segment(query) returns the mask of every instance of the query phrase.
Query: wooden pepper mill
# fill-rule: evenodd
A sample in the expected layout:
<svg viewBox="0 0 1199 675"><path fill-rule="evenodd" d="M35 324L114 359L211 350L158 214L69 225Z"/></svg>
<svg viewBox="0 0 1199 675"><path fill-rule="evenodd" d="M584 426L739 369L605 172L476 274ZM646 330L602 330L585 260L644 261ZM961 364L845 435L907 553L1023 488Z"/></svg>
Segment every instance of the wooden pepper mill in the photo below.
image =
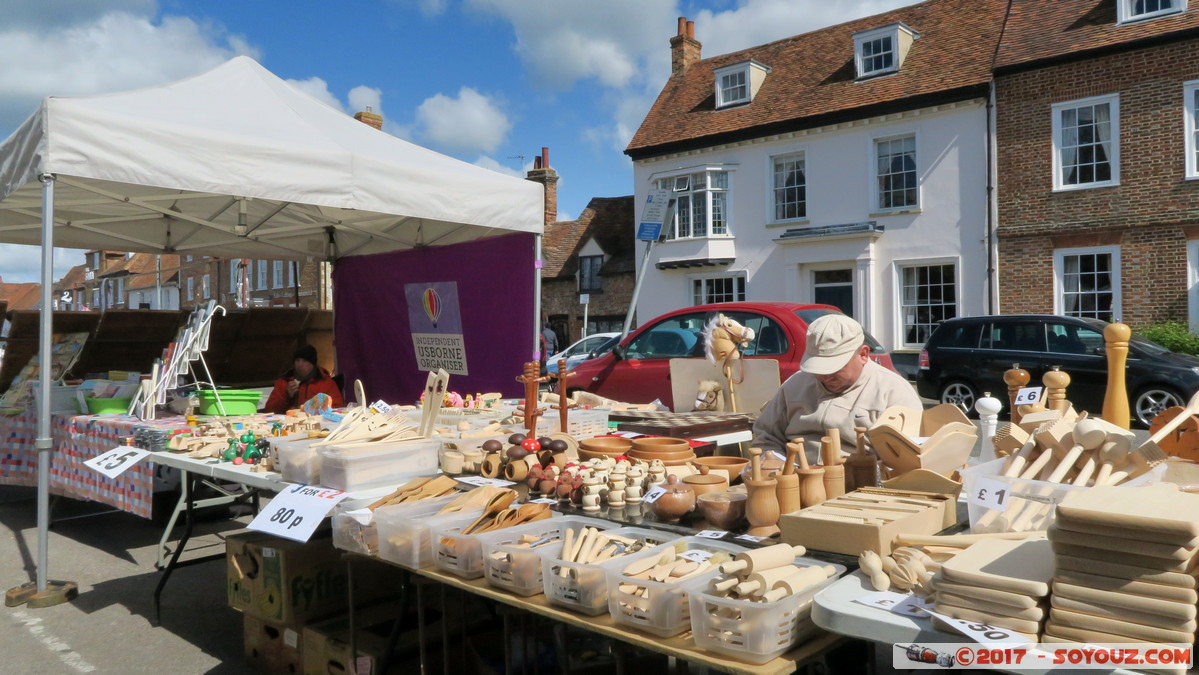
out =
<svg viewBox="0 0 1199 675"><path fill-rule="evenodd" d="M1066 398L1066 390L1071 380L1070 376L1058 365L1054 365L1051 370L1046 372L1041 379L1046 391L1046 408L1064 413L1071 404Z"/></svg>
<svg viewBox="0 0 1199 675"><path fill-rule="evenodd" d="M1102 418L1106 421L1126 430L1130 428L1130 409L1125 374L1131 331L1127 325L1117 322L1105 327L1103 332L1107 358L1108 372L1107 385L1102 410Z"/></svg>
<svg viewBox="0 0 1199 675"><path fill-rule="evenodd" d="M765 537L777 535L780 531L777 524L780 514L779 504L777 496L777 478L762 478L760 448L751 448L751 479L744 481L748 495L745 508L747 521L751 524L747 534ZM804 456L801 451L800 457Z"/></svg>
<svg viewBox="0 0 1199 675"><path fill-rule="evenodd" d="M1030 374L1027 370L1021 369L1019 363L1013 363L1012 368L1006 371L1003 378L1008 387L1009 399L1010 420L1012 424L1019 424L1022 415L1015 403L1019 390L1027 385L1031 378Z"/></svg>
<svg viewBox="0 0 1199 675"><path fill-rule="evenodd" d="M800 478L795 472L795 464L798 454L805 452L802 443L787 443L787 455L784 466L774 477L777 482L776 489L780 513L789 513L801 509Z"/></svg>
<svg viewBox="0 0 1199 675"><path fill-rule="evenodd" d="M826 501L825 491L823 481L824 467L820 466L813 467L809 465L805 452L800 452L798 456L801 468L796 471L800 476L801 507L806 508ZM796 439L796 443L802 444L802 439Z"/></svg>
<svg viewBox="0 0 1199 675"><path fill-rule="evenodd" d="M876 459L867 446L868 442L866 438L867 426L856 426L854 430L856 435L856 445L855 452L846 460L846 491L852 491L864 487L877 487L877 466Z"/></svg>
<svg viewBox="0 0 1199 675"><path fill-rule="evenodd" d="M839 429L834 428L827 430L828 434L822 441L822 460L824 467L824 473L822 479L826 500L844 495L846 491L845 468L843 463ZM827 443L823 442L827 438Z"/></svg>

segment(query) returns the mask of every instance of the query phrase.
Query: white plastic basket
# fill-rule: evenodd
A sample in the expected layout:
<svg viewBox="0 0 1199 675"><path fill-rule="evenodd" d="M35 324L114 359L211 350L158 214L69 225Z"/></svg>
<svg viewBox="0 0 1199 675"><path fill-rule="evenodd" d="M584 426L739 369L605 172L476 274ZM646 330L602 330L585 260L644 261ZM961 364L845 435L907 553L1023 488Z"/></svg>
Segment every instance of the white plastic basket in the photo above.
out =
<svg viewBox="0 0 1199 675"><path fill-rule="evenodd" d="M544 593L541 558L537 549L516 546L522 535L531 535L539 539L564 539L568 530L573 531L573 537L578 537L584 528L591 527L605 531L617 528L618 524L608 521L580 516L565 516L558 518L553 518L480 535L483 549L484 571L489 585L507 590L524 597Z"/></svg>
<svg viewBox="0 0 1199 675"><path fill-rule="evenodd" d="M268 440L268 444L274 452L273 458L276 470L280 472L283 482L302 484L315 485L320 483L320 457L316 448L311 446L321 438L309 438L305 434Z"/></svg>
<svg viewBox="0 0 1199 675"><path fill-rule="evenodd" d="M609 411L605 410L589 409L584 410L573 409L568 412L568 433L577 440L584 440L609 433L608 427ZM560 431L560 419L558 411L550 409L538 419L537 431L540 436Z"/></svg>
<svg viewBox="0 0 1199 675"><path fill-rule="evenodd" d="M1057 504L1072 492L1089 489L1084 486L1077 486L1030 479L1013 478L1000 475L1006 459L1001 458L961 470L965 495L975 495L980 479L987 479L1003 486L998 488L1007 491L1006 508L1003 512L967 500L971 530L976 533L1045 530L1055 520ZM1161 482L1167 467L1163 462L1145 474L1121 484L1130 487L1153 485Z"/></svg>
<svg viewBox="0 0 1199 675"><path fill-rule="evenodd" d="M412 510L378 509L375 516L379 548L379 557L408 569L416 570L432 566L435 558L433 544L435 529L444 525L459 524L464 527L482 514L482 507L470 510L438 516L437 512L443 505L430 505L414 506Z"/></svg>
<svg viewBox="0 0 1199 675"><path fill-rule="evenodd" d="M424 519L433 515L445 505L457 497L456 495L445 496L404 504L380 507L371 512L358 513L375 500L360 500L365 503L343 501L335 507L331 520L333 545L340 549L372 556L380 555L379 541L380 537L378 518L392 519L410 517ZM428 537L426 536L426 550Z"/></svg>
<svg viewBox="0 0 1199 675"><path fill-rule="evenodd" d="M602 565L561 561L562 543L545 547L541 555L543 587L547 601L587 615L598 615L606 612L608 604L606 574ZM670 542L679 537L670 533L633 527L621 527L607 532L635 539L643 539L656 546Z"/></svg>
<svg viewBox="0 0 1199 675"><path fill-rule="evenodd" d="M745 551L743 547L702 537L689 536L654 549L601 563L606 575L609 613L616 623L630 626L660 637L671 637L690 629L690 614L689 593L704 587L720 571L716 567L684 581L671 583L632 578L624 575L623 570L630 564L638 560L659 556L684 544L682 551L699 551L710 554L721 552L733 555ZM637 589L643 589L640 597L636 593Z"/></svg>
<svg viewBox="0 0 1199 675"><path fill-rule="evenodd" d="M414 478L436 473L438 469L437 442L430 439L413 439L396 442L323 446L319 448L321 484L331 488L351 492L374 487L403 483Z"/></svg>
<svg viewBox="0 0 1199 675"><path fill-rule="evenodd" d="M460 531L471 524L475 518L464 521L443 522L432 529L432 542L434 553L434 563L439 568L467 579L481 578L484 574L483 551L481 537L486 533L464 534ZM551 518L560 517L559 513L551 511ZM513 504L511 508L519 508L518 504Z"/></svg>
<svg viewBox="0 0 1199 675"><path fill-rule="evenodd" d="M817 629L809 620L813 595L831 584L847 570L843 565L833 565L837 570L836 574L800 593L772 603L757 602L719 597L699 588L689 595L692 634L697 647L756 664L763 664L785 653L802 638ZM808 558L797 558L794 562L798 565L823 565L830 564Z"/></svg>

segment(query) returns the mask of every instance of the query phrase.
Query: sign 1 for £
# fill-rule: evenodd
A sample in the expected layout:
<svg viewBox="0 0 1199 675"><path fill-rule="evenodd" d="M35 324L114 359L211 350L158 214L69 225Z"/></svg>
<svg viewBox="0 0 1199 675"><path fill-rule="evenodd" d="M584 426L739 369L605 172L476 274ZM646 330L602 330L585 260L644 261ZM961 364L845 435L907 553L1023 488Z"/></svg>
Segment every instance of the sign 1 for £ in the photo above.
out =
<svg viewBox="0 0 1199 675"><path fill-rule="evenodd" d="M306 542L323 519L335 505L347 496L344 492L316 486L300 485L288 485L268 503L248 526L249 529L260 531L296 541Z"/></svg>

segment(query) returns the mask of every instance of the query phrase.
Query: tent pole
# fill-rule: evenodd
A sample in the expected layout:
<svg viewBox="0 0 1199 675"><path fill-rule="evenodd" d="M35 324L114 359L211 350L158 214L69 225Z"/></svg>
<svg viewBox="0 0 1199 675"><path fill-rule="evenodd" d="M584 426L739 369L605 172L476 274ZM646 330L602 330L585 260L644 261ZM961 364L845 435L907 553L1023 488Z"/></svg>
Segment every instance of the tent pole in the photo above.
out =
<svg viewBox="0 0 1199 675"><path fill-rule="evenodd" d="M536 234L534 244L534 307L533 318L534 322L533 341L533 361L541 361L541 356L540 340L541 334L541 271L543 266L542 255L542 234Z"/></svg>
<svg viewBox="0 0 1199 675"><path fill-rule="evenodd" d="M47 577L48 557L49 495L49 472L53 449L50 425L51 418L52 344L53 319L52 298L53 268L53 249L54 175L42 173L39 177L42 183L42 236L40 321L39 334L39 364L36 437L35 446L38 456L37 487L37 560L36 581L9 590L6 594L6 605L11 606L26 603L31 607L42 607L56 605L68 601L77 595L77 585L72 582L49 581Z"/></svg>

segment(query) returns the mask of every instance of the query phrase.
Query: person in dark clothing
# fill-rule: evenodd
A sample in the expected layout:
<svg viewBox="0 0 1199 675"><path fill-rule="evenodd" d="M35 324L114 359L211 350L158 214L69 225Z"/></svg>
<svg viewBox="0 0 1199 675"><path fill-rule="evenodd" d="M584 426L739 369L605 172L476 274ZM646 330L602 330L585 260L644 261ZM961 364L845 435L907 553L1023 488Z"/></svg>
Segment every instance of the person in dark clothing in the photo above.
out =
<svg viewBox="0 0 1199 675"><path fill-rule="evenodd" d="M559 350L559 345L557 335L551 328L549 322L545 322L542 332L543 342L547 357L557 353Z"/></svg>
<svg viewBox="0 0 1199 675"><path fill-rule="evenodd" d="M341 392L328 372L317 364L318 358L315 347L306 344L297 350L293 356L293 368L277 380L264 408L266 412L283 414L292 409L299 408L310 399L320 393L328 394L332 400L332 407L337 408L345 406Z"/></svg>

